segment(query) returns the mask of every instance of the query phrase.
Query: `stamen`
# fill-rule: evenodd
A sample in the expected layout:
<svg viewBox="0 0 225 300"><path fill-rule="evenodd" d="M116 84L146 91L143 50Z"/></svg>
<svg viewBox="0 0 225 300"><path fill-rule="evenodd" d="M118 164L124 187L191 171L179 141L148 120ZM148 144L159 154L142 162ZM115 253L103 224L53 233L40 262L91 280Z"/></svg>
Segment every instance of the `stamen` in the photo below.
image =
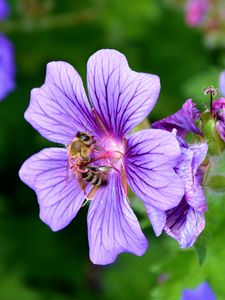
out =
<svg viewBox="0 0 225 300"><path fill-rule="evenodd" d="M128 196L128 185L126 177L126 173L124 167L125 166L121 166L121 172L122 184L126 197Z"/></svg>
<svg viewBox="0 0 225 300"><path fill-rule="evenodd" d="M217 88L215 88L212 86L207 86L209 87L205 87L203 90L204 95L210 95L210 113L212 117L213 115L213 109L212 102L213 104L213 99L217 94Z"/></svg>
<svg viewBox="0 0 225 300"><path fill-rule="evenodd" d="M102 122L98 114L94 108L92 110L95 117L100 126L106 134L108 137L109 135L109 134Z"/></svg>

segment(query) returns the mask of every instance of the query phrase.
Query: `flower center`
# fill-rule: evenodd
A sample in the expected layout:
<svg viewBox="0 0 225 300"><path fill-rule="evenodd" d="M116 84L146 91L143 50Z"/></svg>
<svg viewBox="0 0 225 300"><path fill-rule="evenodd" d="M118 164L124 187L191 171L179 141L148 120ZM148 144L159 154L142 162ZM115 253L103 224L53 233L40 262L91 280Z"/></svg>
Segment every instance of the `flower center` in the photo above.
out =
<svg viewBox="0 0 225 300"><path fill-rule="evenodd" d="M88 133L84 132L78 132L76 136L73 140L68 146L69 158L69 166L70 170L74 173L83 187L86 183L90 183L94 186L99 186L107 183L107 179L109 172L113 169L121 174L121 171L123 163L124 148L124 143L119 140L115 140L112 137L106 136L100 139L95 140L95 138Z"/></svg>
<svg viewBox="0 0 225 300"><path fill-rule="evenodd" d="M108 159L113 161L120 160L123 158L124 152L124 144L120 142L122 141L117 141L111 138L108 138L108 137L104 139L101 142L100 148L102 149L103 153L105 153Z"/></svg>

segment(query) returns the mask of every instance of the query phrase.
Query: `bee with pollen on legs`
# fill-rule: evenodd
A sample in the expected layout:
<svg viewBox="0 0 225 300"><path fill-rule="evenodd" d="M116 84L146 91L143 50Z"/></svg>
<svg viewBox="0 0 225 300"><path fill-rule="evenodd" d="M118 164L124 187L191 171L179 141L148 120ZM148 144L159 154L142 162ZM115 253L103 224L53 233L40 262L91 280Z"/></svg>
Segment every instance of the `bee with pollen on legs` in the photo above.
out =
<svg viewBox="0 0 225 300"><path fill-rule="evenodd" d="M94 150L97 150L95 143L94 137L87 133L83 132L78 132L74 139L68 147L69 155L69 162L70 168L75 174L81 187L84 191L86 186L89 182L93 186L91 190L87 196L87 200L88 199L92 198L92 194L97 190L99 186L104 185L108 182L106 180L110 167L106 166L99 166L91 165L92 162L91 155Z"/></svg>

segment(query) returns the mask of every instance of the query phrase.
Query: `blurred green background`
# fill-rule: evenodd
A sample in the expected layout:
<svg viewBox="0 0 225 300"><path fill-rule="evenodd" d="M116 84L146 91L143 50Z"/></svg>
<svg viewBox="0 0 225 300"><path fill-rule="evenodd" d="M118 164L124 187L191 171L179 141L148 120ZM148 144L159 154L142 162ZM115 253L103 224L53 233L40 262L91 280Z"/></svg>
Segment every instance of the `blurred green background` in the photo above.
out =
<svg viewBox="0 0 225 300"><path fill-rule="evenodd" d="M121 254L115 264L103 267L94 266L89 262L86 221L87 207L83 208L73 222L67 228L55 234L38 219L38 206L34 192L24 185L18 178L18 171L24 160L34 153L53 144L44 139L24 120L23 115L29 103L30 90L41 85L44 80L46 63L55 60L64 60L72 64L86 82L86 63L90 55L102 48L114 48L125 54L132 69L138 71L157 74L161 79L161 93L157 104L149 119L153 121L175 112L187 98L193 97L201 109L208 103L201 89L206 85L213 84L217 87L219 72L224 69L225 56L223 48L208 49L204 46L201 31L187 27L184 20L184 13L165 1L159 0L141 0L137 1L123 0L42 0L10 0L11 14L10 19L0 24L0 28L13 42L15 49L17 72L17 89L0 104L0 293L0 300L69 300L76 299L163 300L180 300L182 288L193 288L203 281L208 280L220 300L225 299L225 246L225 211L224 194L209 195L208 199L210 210L207 217L210 230L206 230L198 243L198 251L205 260L201 266L195 249L180 250L177 243L164 235L157 239L139 208L137 213L149 242L149 248L145 255L141 258L128 254Z"/></svg>

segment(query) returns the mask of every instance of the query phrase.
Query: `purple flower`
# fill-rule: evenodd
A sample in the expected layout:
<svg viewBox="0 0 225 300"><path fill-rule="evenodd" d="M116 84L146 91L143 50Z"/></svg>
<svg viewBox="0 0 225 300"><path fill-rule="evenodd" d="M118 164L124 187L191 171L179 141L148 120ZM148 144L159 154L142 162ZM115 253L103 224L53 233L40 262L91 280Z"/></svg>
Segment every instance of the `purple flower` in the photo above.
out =
<svg viewBox="0 0 225 300"><path fill-rule="evenodd" d="M161 128L170 131L176 132L178 140L181 146L181 155L175 169L176 172L184 182L185 193L181 201L177 207L164 211L149 206L147 210L150 219L154 230L157 236L161 234L164 229L167 234L177 240L182 248L191 247L194 243L199 235L205 227L204 213L207 209L206 201L201 184L204 173L200 167L207 153L208 148L206 144L198 144L189 146L185 141L185 137L188 132L199 134L201 134L201 132L196 125L195 122L199 117L199 113L191 99L190 99L185 102L180 110L173 115L152 124L152 128Z"/></svg>
<svg viewBox="0 0 225 300"><path fill-rule="evenodd" d="M221 138L225 141L225 98L220 98L218 99L213 101L212 106L213 114L216 120L216 127L219 134Z"/></svg>
<svg viewBox="0 0 225 300"><path fill-rule="evenodd" d="M14 82L15 72L14 51L14 49L12 44L1 32L0 35L0 101L4 99L10 92L14 90L15 86L15 80ZM5 19L8 17L9 13L9 7L6 0L0 0L0 21Z"/></svg>
<svg viewBox="0 0 225 300"><path fill-rule="evenodd" d="M185 136L188 132L192 132L201 135L201 132L195 123L199 118L200 114L196 107L195 103L190 99L188 99L183 105L181 109L174 114L163 119L159 121L152 123L152 128L155 128L164 129L168 131L171 131L176 128L178 137L184 138Z"/></svg>
<svg viewBox="0 0 225 300"><path fill-rule="evenodd" d="M195 144L197 145L192 145L188 148L182 148L182 152L179 160L175 168L177 173L183 181L185 189L185 193L182 200L177 207L164 211L149 206L147 210L154 230L157 236L161 234L163 229L170 236L178 241L182 249L183 248L191 247L195 242L197 238L204 228L205 224L204 213L207 209L206 201L203 189L201 184L204 173L200 167L207 153L207 144Z"/></svg>
<svg viewBox="0 0 225 300"><path fill-rule="evenodd" d="M159 78L154 75L134 72L129 67L124 55L114 50L100 50L89 58L87 69L88 92L93 109L90 108L80 76L71 65L64 62L52 62L48 64L45 82L41 87L32 90L30 104L25 114L26 120L45 137L52 141L66 145L68 148L51 148L45 149L34 155L23 164L19 173L20 177L28 186L36 191L40 208L40 218L54 231L62 229L72 221L86 198L91 200L88 215L88 233L90 253L90 258L94 264L105 264L112 263L120 252L130 252L139 256L145 252L147 247L147 241L131 208L127 199L127 181L134 193L144 201L145 205L151 205L162 210L167 210L177 206L183 195L183 185L173 168L180 154L180 148L173 134L160 130L147 129L128 135L131 130L148 115L156 103L160 88ZM74 143L82 138L89 146L89 154L77 151Z"/></svg>
<svg viewBox="0 0 225 300"><path fill-rule="evenodd" d="M184 289L183 292L183 294L181 300L216 300L216 297L213 292L211 288L207 282L203 282L205 283L200 284L197 288L192 290L188 289Z"/></svg>
<svg viewBox="0 0 225 300"><path fill-rule="evenodd" d="M225 97L225 71L222 71L219 78L219 88L220 92L223 97L220 98L213 101L212 106L212 108L213 114L216 120L216 127L219 134L221 138L225 141Z"/></svg>
<svg viewBox="0 0 225 300"><path fill-rule="evenodd" d="M208 0L189 0L187 1L186 10L186 21L189 26L194 27L201 25L205 18L207 14L209 9L209 5Z"/></svg>
<svg viewBox="0 0 225 300"><path fill-rule="evenodd" d="M10 92L15 88L15 84L14 80L15 74L14 53L14 49L12 44L4 35L0 33L0 85L0 100L3 100L8 94Z"/></svg>
<svg viewBox="0 0 225 300"><path fill-rule="evenodd" d="M9 8L8 4L6 0L0 0L0 21L6 19L9 15Z"/></svg>

